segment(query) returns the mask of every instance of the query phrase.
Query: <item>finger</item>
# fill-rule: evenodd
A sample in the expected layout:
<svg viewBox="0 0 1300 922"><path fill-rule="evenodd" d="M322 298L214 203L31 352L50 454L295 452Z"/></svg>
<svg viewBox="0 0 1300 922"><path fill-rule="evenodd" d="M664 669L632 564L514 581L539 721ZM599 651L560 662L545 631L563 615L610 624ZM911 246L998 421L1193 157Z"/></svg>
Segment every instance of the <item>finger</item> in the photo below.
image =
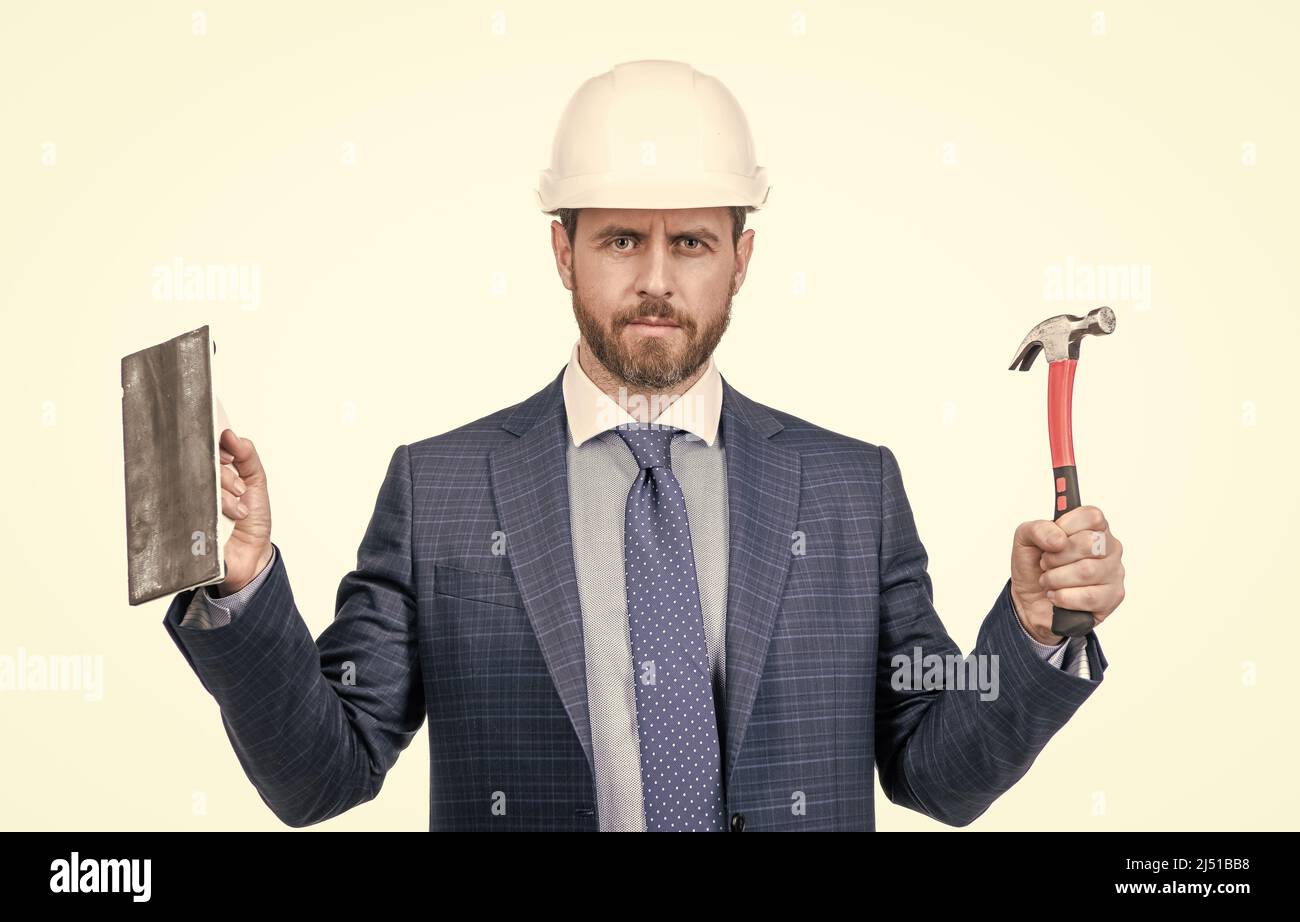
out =
<svg viewBox="0 0 1300 922"><path fill-rule="evenodd" d="M1089 612L1108 611L1114 607L1116 591L1111 585L1092 585L1088 586L1077 586L1048 591L1048 599L1057 607Z"/></svg>
<svg viewBox="0 0 1300 922"><path fill-rule="evenodd" d="M1099 531L1104 531L1108 529L1108 525L1104 515L1098 507L1089 505L1082 505L1063 514L1055 520L1056 524L1068 534L1073 534L1081 530L1088 529Z"/></svg>
<svg viewBox="0 0 1300 922"><path fill-rule="evenodd" d="M247 508L243 506L238 497L229 491L223 488L221 501L222 509L222 513L227 517L237 522L247 516Z"/></svg>
<svg viewBox="0 0 1300 922"><path fill-rule="evenodd" d="M1040 566L1044 571L1066 565L1078 560L1089 558L1105 558L1113 548L1115 543L1108 532L1084 529L1069 536L1066 547L1059 551L1044 553L1040 560Z"/></svg>
<svg viewBox="0 0 1300 922"><path fill-rule="evenodd" d="M1074 562L1047 570L1040 576L1039 585L1043 590L1054 590L1066 588L1109 584L1117 576L1119 569L1118 561L1114 558L1101 558L1085 557Z"/></svg>
<svg viewBox="0 0 1300 922"><path fill-rule="evenodd" d="M237 497L241 497L247 491L247 486L234 470L233 468L227 465L221 467L221 484L224 489L229 491Z"/></svg>
<svg viewBox="0 0 1300 922"><path fill-rule="evenodd" d="M1065 532L1054 523L1046 520L1031 520L1023 523L1017 527L1014 538L1014 543L1019 546L1035 548L1042 551L1060 551L1065 549L1068 543L1068 537Z"/></svg>
<svg viewBox="0 0 1300 922"><path fill-rule="evenodd" d="M223 431L221 438L221 447L232 455L232 463L239 476L246 482L257 476L264 474L260 458L252 441L244 438L239 438L233 430L229 429Z"/></svg>

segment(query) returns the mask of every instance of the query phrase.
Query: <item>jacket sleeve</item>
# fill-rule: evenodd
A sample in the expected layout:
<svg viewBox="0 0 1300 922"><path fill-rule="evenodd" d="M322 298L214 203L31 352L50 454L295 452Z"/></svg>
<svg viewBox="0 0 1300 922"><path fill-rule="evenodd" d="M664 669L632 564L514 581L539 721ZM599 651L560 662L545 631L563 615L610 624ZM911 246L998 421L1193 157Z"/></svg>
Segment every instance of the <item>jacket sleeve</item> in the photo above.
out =
<svg viewBox="0 0 1300 922"><path fill-rule="evenodd" d="M265 580L236 619L209 629L181 624L195 590L180 593L173 601L163 623L207 691L216 699L226 731L244 771L275 815L291 827L320 823L376 796L388 771L422 725L425 715L418 649L412 551L412 493L409 451L404 444L394 452L359 551L357 567L343 578L337 592L334 622L314 641L294 602L282 548L277 547Z"/></svg>
<svg viewBox="0 0 1300 922"><path fill-rule="evenodd" d="M925 678L939 675L934 665L962 655L935 612L927 555L918 534L895 456L887 447L879 446L881 471L880 595L875 727L877 764L882 787L889 800L952 826L967 826L1025 774L1044 746L1100 684L1107 664L1094 631L1086 636L1092 679L1080 678L1044 660L1027 642L1011 602L1009 577L983 621L971 660L962 670L944 670L940 688Z"/></svg>

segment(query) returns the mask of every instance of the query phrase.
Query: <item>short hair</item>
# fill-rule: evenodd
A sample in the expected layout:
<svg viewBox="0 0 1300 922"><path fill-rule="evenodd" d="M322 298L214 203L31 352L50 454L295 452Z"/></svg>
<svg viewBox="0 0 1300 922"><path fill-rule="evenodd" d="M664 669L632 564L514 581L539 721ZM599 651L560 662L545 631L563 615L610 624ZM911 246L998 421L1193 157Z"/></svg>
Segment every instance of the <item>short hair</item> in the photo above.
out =
<svg viewBox="0 0 1300 922"><path fill-rule="evenodd" d="M553 212L563 225L571 245L574 244L578 219L581 208L560 208ZM733 249L738 246L738 241L743 232L747 213L756 209L751 206L729 206L733 227L732 233L733 243Z"/></svg>

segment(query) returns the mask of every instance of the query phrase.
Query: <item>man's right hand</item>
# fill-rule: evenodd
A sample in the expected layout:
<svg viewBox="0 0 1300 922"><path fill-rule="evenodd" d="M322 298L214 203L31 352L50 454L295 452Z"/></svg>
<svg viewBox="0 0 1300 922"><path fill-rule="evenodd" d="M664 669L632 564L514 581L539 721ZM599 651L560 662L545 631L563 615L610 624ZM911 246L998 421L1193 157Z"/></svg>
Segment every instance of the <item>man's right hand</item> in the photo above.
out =
<svg viewBox="0 0 1300 922"><path fill-rule="evenodd" d="M265 472L252 441L240 438L229 428L221 433L219 445L221 463L222 513L234 522L234 529L223 550L226 566L226 577L216 588L216 596L223 597L238 591L252 581L272 559L271 532L271 517Z"/></svg>

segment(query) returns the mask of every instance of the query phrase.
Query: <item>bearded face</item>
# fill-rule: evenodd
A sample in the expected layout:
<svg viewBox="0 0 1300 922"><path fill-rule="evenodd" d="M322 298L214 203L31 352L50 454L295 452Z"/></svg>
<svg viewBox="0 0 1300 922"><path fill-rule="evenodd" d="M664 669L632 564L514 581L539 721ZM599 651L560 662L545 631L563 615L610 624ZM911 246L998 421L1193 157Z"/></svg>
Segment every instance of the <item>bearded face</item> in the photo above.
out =
<svg viewBox="0 0 1300 922"><path fill-rule="evenodd" d="M669 392L703 366L715 350L729 324L735 284L731 282L725 298L717 303L700 305L693 311L680 310L668 299L644 299L634 307L612 309L586 302L575 266L572 299L575 316L584 340L601 364L630 387L664 393Z"/></svg>

